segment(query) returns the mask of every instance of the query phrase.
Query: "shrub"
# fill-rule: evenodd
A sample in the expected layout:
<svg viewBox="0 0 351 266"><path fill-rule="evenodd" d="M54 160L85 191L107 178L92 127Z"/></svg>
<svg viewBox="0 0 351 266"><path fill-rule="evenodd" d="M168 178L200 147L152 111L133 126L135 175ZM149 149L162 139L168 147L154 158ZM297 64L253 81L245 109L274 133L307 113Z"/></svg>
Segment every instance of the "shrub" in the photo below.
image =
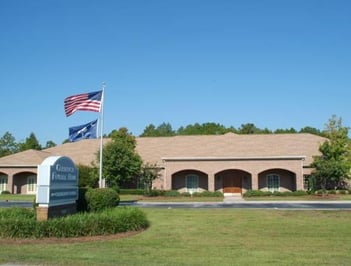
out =
<svg viewBox="0 0 351 266"><path fill-rule="evenodd" d="M298 190L296 191L291 192L291 195L294 196L301 196L306 195L309 193L303 190Z"/></svg>
<svg viewBox="0 0 351 266"><path fill-rule="evenodd" d="M92 211L94 212L103 210L107 208L111 208L116 207L119 203L119 196L117 192L114 189L110 188L98 188L96 189L88 189L88 190L85 194L85 198L87 202L87 207L88 211Z"/></svg>
<svg viewBox="0 0 351 266"><path fill-rule="evenodd" d="M244 193L244 197L249 197L264 196L270 196L273 194L269 191L253 190L249 190Z"/></svg>
<svg viewBox="0 0 351 266"><path fill-rule="evenodd" d="M193 196L196 197L223 197L223 193L222 193L218 191L213 192L209 191L203 191L201 192L197 192L193 193Z"/></svg>
<svg viewBox="0 0 351 266"><path fill-rule="evenodd" d="M6 209L4 212L6 215L1 211L2 216L0 216L0 237L5 238L31 238L54 237L62 238L65 237L74 237L112 234L130 231L135 231L147 228L149 224L145 214L140 209L136 208L125 207L125 208L106 209L103 211L95 213L80 213L73 215L36 222L34 215L24 218L19 210L12 210ZM20 215L18 217L14 216L15 212Z"/></svg>
<svg viewBox="0 0 351 266"><path fill-rule="evenodd" d="M145 194L145 196L154 197L163 196L165 192L166 191L160 190L151 190L151 191Z"/></svg>
<svg viewBox="0 0 351 266"><path fill-rule="evenodd" d="M25 208L14 207L12 208L4 209L0 209L0 219L5 219L3 220L10 219L33 219L35 218L35 214L33 210Z"/></svg>
<svg viewBox="0 0 351 266"><path fill-rule="evenodd" d="M87 201L85 197L86 193L87 192L89 188L84 187L80 187L78 190L78 200L76 201L77 207L77 211L80 212L84 212L88 211L88 205Z"/></svg>
<svg viewBox="0 0 351 266"><path fill-rule="evenodd" d="M11 194L10 191L4 190L6 191L2 191L1 194Z"/></svg>
<svg viewBox="0 0 351 266"><path fill-rule="evenodd" d="M338 190L337 192L340 194L348 194L348 191L346 190Z"/></svg>
<svg viewBox="0 0 351 266"><path fill-rule="evenodd" d="M120 195L143 195L144 193L144 189L120 189L119 192Z"/></svg>
<svg viewBox="0 0 351 266"><path fill-rule="evenodd" d="M166 191L164 192L164 196L169 197L177 197L181 195L181 193L179 191L175 190L169 190L171 191Z"/></svg>

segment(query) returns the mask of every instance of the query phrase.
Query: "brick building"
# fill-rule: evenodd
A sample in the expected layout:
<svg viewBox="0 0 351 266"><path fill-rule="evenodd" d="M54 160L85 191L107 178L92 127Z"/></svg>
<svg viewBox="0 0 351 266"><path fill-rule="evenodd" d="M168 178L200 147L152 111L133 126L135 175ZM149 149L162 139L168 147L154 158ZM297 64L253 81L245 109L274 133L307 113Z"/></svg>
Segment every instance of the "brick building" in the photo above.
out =
<svg viewBox="0 0 351 266"><path fill-rule="evenodd" d="M324 142L325 138L310 134L276 134L242 135L228 133L224 135L179 136L169 137L153 137L137 138L137 151L145 163L155 164L161 169L160 178L154 181L153 187L159 189L193 192L206 190L211 191L220 191L226 193L243 193L248 190L292 191L304 189L304 178L310 174L312 170L310 166L313 160L313 156L319 154L319 145ZM99 139L90 139L60 145L40 151L30 150L0 158L0 191L7 190L13 193L36 193L36 183L37 167L46 157L54 155L69 156L76 164L89 165L95 160L100 143ZM104 139L105 144L110 140Z"/></svg>

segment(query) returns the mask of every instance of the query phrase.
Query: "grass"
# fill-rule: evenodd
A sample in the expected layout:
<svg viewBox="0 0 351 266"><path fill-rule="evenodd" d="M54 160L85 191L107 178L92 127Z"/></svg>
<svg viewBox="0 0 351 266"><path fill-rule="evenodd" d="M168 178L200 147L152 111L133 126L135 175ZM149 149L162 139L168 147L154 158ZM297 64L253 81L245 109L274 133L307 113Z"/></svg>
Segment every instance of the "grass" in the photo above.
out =
<svg viewBox="0 0 351 266"><path fill-rule="evenodd" d="M0 201L34 201L35 197L35 195L21 194L0 194Z"/></svg>
<svg viewBox="0 0 351 266"><path fill-rule="evenodd" d="M281 200L288 201L297 201L330 200L351 200L351 194L331 194L324 197L319 195L289 196L272 196L252 197L248 197L244 199L247 201L277 201ZM120 201L150 201L173 202L222 202L224 198L220 197L147 197L140 195L120 195ZM35 195L15 194L0 194L0 201L6 201L4 200L13 201L29 201L33 202L35 198Z"/></svg>
<svg viewBox="0 0 351 266"><path fill-rule="evenodd" d="M324 196L320 195L312 195L292 196L268 196L246 197L245 200L248 201L324 201L329 200L327 201L343 200L350 201L351 199L351 194L329 194Z"/></svg>
<svg viewBox="0 0 351 266"><path fill-rule="evenodd" d="M351 230L350 223L351 211L294 211L272 210L218 209L149 209L143 209L151 223L150 229L139 234L126 238L102 241L75 243L43 243L19 245L15 244L0 244L0 263L14 262L24 264L65 265L273 265L349 265L351 260Z"/></svg>

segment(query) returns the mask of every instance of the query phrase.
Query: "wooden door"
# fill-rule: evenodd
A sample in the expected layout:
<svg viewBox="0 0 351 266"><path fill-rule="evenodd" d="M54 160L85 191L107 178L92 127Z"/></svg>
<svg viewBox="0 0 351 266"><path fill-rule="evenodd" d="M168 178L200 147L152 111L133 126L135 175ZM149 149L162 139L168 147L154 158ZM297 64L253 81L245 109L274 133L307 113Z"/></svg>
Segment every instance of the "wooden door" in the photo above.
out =
<svg viewBox="0 0 351 266"><path fill-rule="evenodd" d="M241 189L242 185L241 177L240 177L227 176L223 177L223 192L226 193L241 193Z"/></svg>

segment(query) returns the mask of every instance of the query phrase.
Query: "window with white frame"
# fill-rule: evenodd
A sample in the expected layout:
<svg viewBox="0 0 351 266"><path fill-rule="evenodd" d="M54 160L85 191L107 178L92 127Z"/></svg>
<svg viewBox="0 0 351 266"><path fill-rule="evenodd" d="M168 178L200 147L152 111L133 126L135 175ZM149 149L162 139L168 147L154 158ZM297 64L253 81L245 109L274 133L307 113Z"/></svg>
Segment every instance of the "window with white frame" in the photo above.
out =
<svg viewBox="0 0 351 266"><path fill-rule="evenodd" d="M32 193L36 193L37 184L37 180L36 176L32 175L33 176L28 176L27 181L27 193L32 194Z"/></svg>
<svg viewBox="0 0 351 266"><path fill-rule="evenodd" d="M187 192L192 193L196 192L198 191L198 187L199 179L197 175L187 175L186 178L186 186Z"/></svg>
<svg viewBox="0 0 351 266"><path fill-rule="evenodd" d="M279 191L280 185L280 176L276 174L271 174L267 175L267 187L268 191L274 192L275 191Z"/></svg>
<svg viewBox="0 0 351 266"><path fill-rule="evenodd" d="M0 178L0 192L8 190L7 189L7 184L8 180L7 176L3 175L1 175Z"/></svg>

